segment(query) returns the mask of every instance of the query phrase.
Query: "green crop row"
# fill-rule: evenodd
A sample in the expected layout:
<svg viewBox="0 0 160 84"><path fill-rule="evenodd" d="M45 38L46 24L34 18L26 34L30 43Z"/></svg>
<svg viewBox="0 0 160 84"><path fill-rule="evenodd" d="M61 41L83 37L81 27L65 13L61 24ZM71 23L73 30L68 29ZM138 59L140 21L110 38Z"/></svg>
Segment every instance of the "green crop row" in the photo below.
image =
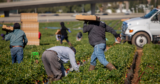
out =
<svg viewBox="0 0 160 84"><path fill-rule="evenodd" d="M124 82L125 76L127 69L127 67L131 66L132 60L133 62L134 53L136 49L135 46L131 45L127 44L116 45L111 48L106 52L105 51L105 56L107 60L113 64L118 69L116 70L108 71L110 70L106 69L98 60L95 70L91 71L88 71L90 63L89 62L85 65L80 67L80 72L70 72L67 77L63 77L62 80L54 82L52 83L55 84L123 84ZM89 48L88 51L90 50Z"/></svg>
<svg viewBox="0 0 160 84"><path fill-rule="evenodd" d="M148 44L144 46L143 50L143 54L141 58L141 61L139 73L139 79L141 84L159 84L160 82L160 78L159 80L160 76L159 70L160 68L160 46L158 45L152 44Z"/></svg>

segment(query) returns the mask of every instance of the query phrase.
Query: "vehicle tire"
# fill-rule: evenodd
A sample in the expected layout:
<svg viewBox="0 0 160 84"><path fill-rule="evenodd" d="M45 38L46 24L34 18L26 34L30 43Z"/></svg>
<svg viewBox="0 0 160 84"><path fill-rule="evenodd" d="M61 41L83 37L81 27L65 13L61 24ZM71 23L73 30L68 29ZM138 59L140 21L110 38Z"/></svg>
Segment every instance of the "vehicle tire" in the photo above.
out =
<svg viewBox="0 0 160 84"><path fill-rule="evenodd" d="M136 47L141 48L146 44L152 43L151 42L151 40L148 34L144 32L139 32L135 34L132 39L132 44L138 46Z"/></svg>

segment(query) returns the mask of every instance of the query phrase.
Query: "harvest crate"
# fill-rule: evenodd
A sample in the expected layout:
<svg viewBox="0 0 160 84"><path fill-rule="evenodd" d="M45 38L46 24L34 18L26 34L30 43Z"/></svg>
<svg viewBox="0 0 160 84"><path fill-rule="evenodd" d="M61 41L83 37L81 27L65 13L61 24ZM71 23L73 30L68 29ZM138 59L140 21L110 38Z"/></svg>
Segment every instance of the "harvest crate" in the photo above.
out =
<svg viewBox="0 0 160 84"><path fill-rule="evenodd" d="M21 22L25 22L30 21L28 22L32 21L37 22L38 20L38 14L36 13L21 13Z"/></svg>
<svg viewBox="0 0 160 84"><path fill-rule="evenodd" d="M39 39L33 39L29 38L28 41L27 45L39 45L40 43Z"/></svg>
<svg viewBox="0 0 160 84"><path fill-rule="evenodd" d="M11 26L3 25L2 28L2 30L7 31L13 31L13 27Z"/></svg>
<svg viewBox="0 0 160 84"><path fill-rule="evenodd" d="M39 22L22 22L21 25L21 30L26 31L39 31Z"/></svg>
<svg viewBox="0 0 160 84"><path fill-rule="evenodd" d="M121 21L125 21L130 19L129 18L127 19L121 19Z"/></svg>
<svg viewBox="0 0 160 84"><path fill-rule="evenodd" d="M36 31L24 31L27 37L27 39L38 39L38 33L40 32Z"/></svg>
<svg viewBox="0 0 160 84"><path fill-rule="evenodd" d="M94 15L76 15L76 19L82 21L86 20L95 21L100 21L100 17L98 17Z"/></svg>

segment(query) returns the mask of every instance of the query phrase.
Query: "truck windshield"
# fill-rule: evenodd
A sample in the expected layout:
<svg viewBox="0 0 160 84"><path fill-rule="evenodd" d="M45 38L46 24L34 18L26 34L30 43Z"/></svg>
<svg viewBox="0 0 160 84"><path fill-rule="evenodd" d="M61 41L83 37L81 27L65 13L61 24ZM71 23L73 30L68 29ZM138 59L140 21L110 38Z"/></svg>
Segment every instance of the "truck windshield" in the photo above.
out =
<svg viewBox="0 0 160 84"><path fill-rule="evenodd" d="M158 11L157 9L153 9L153 10L149 12L149 13L142 17L145 18L149 18Z"/></svg>

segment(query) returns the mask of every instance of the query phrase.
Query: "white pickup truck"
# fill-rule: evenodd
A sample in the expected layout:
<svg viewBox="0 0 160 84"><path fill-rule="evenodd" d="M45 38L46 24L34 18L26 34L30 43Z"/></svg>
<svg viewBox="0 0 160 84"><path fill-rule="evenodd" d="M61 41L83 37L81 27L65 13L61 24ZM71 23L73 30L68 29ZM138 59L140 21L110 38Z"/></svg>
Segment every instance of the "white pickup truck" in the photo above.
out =
<svg viewBox="0 0 160 84"><path fill-rule="evenodd" d="M155 8L147 14L141 17L135 18L130 19L123 22L122 29L122 31L121 36L122 40L128 41L128 42L133 44L140 48L142 48L145 44L149 43L154 42L154 43L159 41L160 39L159 34L160 36L160 9Z"/></svg>

